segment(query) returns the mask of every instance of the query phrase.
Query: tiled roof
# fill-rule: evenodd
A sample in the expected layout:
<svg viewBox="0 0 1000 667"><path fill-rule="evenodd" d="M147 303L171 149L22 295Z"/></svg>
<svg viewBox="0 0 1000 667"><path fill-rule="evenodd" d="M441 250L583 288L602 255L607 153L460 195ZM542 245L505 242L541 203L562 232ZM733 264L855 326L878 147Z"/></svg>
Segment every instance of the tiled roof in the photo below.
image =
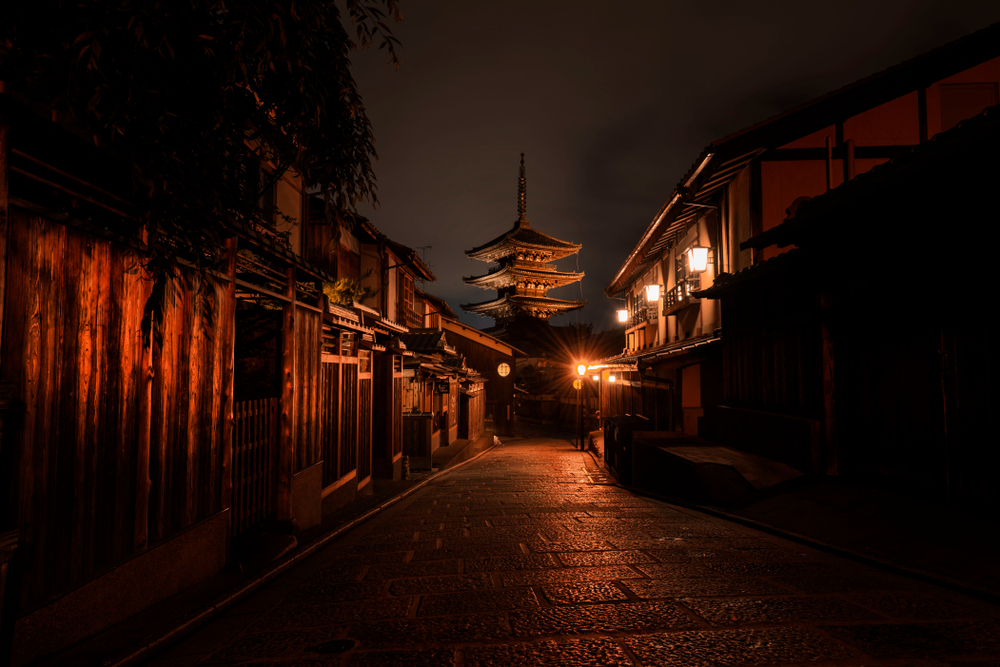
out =
<svg viewBox="0 0 1000 667"><path fill-rule="evenodd" d="M486 253L491 250L498 250L506 246L523 246L573 252L580 249L581 245L560 240L538 231L527 225L516 224L514 228L497 237L490 242L466 251L466 255L473 256Z"/></svg>
<svg viewBox="0 0 1000 667"><path fill-rule="evenodd" d="M450 306L444 299L415 288L415 293L426 301L429 301L438 306L442 315L454 319L458 319L457 315Z"/></svg>
<svg viewBox="0 0 1000 667"><path fill-rule="evenodd" d="M546 297L511 296L504 296L490 301L468 304L462 304L463 310L474 312L478 312L478 310L491 310L502 306L509 303L519 306L552 308L565 309L572 309L579 308L585 305L587 301L573 301L557 299Z"/></svg>
<svg viewBox="0 0 1000 667"><path fill-rule="evenodd" d="M447 344L447 340L444 331L432 330L434 331L426 331L402 333L399 337L400 341L405 345L406 349L421 352L436 352L443 351Z"/></svg>

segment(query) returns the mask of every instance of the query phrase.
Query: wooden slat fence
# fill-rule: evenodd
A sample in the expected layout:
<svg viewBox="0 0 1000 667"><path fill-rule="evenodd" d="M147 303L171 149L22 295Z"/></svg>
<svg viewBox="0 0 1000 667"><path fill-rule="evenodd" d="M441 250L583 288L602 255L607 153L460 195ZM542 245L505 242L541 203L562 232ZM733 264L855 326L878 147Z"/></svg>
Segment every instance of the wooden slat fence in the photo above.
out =
<svg viewBox="0 0 1000 667"><path fill-rule="evenodd" d="M339 451L340 437L340 363L323 362L321 366L320 388L321 398L320 414L321 418L321 448L323 459L323 487L329 486L338 480L342 475L340 471L340 455Z"/></svg>
<svg viewBox="0 0 1000 667"><path fill-rule="evenodd" d="M341 477L356 469L358 464L358 433L359 415L358 392L358 367L356 358L343 360L347 362L351 361L355 363L342 363L341 396L340 443L340 468L339 472Z"/></svg>
<svg viewBox="0 0 1000 667"><path fill-rule="evenodd" d="M363 374L359 374L357 384L358 388L357 395L357 411L354 417L356 421L356 439L355 462L358 472L358 479L362 480L372 474L372 376L370 372Z"/></svg>
<svg viewBox="0 0 1000 667"><path fill-rule="evenodd" d="M260 527L275 514L276 471L278 398L242 400L234 404L232 507L233 516L232 523L234 535L239 535L251 529Z"/></svg>
<svg viewBox="0 0 1000 667"><path fill-rule="evenodd" d="M392 431L393 435L392 452L394 456L402 453L403 441L402 411L403 397L403 379L400 372L398 378L395 374L392 381L393 387L392 418L393 427Z"/></svg>

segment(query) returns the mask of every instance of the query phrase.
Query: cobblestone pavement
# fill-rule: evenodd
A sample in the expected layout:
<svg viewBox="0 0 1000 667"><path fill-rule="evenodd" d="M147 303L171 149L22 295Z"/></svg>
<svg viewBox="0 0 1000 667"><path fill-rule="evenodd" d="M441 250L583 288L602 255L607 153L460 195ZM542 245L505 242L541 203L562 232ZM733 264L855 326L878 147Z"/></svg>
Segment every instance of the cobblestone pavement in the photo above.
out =
<svg viewBox="0 0 1000 667"><path fill-rule="evenodd" d="M737 525L634 495L613 485L589 456L574 450L565 441L537 438L507 443L469 465L443 477L335 543L149 663L153 665L273 665L357 667L657 666L818 665L889 667L1000 665L1000 608L852 563Z"/></svg>

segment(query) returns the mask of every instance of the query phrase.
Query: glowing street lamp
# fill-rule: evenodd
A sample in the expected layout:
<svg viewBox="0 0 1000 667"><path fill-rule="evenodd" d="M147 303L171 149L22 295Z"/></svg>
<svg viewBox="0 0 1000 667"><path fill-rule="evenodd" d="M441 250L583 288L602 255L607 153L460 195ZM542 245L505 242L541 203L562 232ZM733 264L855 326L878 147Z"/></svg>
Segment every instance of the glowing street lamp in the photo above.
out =
<svg viewBox="0 0 1000 667"><path fill-rule="evenodd" d="M689 271L693 273L698 273L703 272L707 269L709 248L697 246L693 246L687 250L687 256Z"/></svg>
<svg viewBox="0 0 1000 667"><path fill-rule="evenodd" d="M651 284L645 286L645 291L646 299L648 303L654 303L658 301L660 294L660 284Z"/></svg>
<svg viewBox="0 0 1000 667"><path fill-rule="evenodd" d="M608 378L608 380L611 384L612 383L616 382L616 376L612 374L610 374Z"/></svg>
<svg viewBox="0 0 1000 667"><path fill-rule="evenodd" d="M578 414L579 442L581 451L585 451L583 420L583 395L581 391L583 385L582 381L582 377L586 375L588 370L588 364L580 362L575 368L579 378L574 381L574 387L577 391Z"/></svg>
<svg viewBox="0 0 1000 667"><path fill-rule="evenodd" d="M628 309L618 309L617 314L618 322L623 323L627 322L628 318Z"/></svg>

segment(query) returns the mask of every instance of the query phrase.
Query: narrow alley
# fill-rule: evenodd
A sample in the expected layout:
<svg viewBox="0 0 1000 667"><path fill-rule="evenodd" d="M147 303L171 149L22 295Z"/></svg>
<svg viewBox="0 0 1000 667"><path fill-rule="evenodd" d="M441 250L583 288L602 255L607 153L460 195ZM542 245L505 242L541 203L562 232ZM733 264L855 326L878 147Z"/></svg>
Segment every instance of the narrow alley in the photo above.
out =
<svg viewBox="0 0 1000 667"><path fill-rule="evenodd" d="M733 665L993 665L1000 654L1000 609L981 601L880 571L700 513L636 495L613 484L591 456L575 450L566 441L541 437L510 441L437 478L405 500L374 517L147 663L150 667L231 664L361 667L430 666Z"/></svg>

